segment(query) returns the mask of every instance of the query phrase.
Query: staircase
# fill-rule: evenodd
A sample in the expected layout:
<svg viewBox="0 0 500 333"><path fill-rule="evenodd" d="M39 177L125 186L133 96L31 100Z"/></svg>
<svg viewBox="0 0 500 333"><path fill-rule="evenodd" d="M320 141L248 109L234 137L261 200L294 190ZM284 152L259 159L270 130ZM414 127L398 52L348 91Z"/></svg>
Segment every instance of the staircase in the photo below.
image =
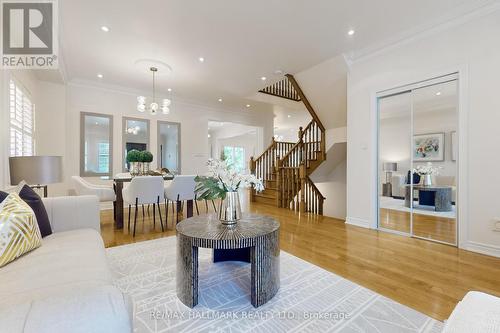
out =
<svg viewBox="0 0 500 333"><path fill-rule="evenodd" d="M323 196L309 177L314 170L326 159L325 136L325 129L315 112L292 75L286 74L287 81L292 85L296 95L304 104L313 118L305 128L300 127L298 131L298 142L278 142L273 138L270 146L256 159L252 157L250 161L250 171L264 181L265 190L261 193L251 192L251 201L267 204L282 208L288 208L295 211L306 212L322 215L324 198Z"/></svg>

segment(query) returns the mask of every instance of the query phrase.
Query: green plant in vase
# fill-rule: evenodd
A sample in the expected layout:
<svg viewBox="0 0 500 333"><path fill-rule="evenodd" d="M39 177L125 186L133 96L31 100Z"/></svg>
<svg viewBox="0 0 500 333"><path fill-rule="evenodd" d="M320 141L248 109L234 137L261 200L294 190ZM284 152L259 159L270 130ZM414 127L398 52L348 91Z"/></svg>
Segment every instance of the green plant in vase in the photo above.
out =
<svg viewBox="0 0 500 333"><path fill-rule="evenodd" d="M153 160L153 154L150 152L145 150L140 152L141 156L140 158L142 163L142 174L145 175L149 174L150 166L150 164Z"/></svg>
<svg viewBox="0 0 500 333"><path fill-rule="evenodd" d="M129 164L129 171L132 176L137 176L140 172L141 152L135 149L133 149L127 152L126 160Z"/></svg>

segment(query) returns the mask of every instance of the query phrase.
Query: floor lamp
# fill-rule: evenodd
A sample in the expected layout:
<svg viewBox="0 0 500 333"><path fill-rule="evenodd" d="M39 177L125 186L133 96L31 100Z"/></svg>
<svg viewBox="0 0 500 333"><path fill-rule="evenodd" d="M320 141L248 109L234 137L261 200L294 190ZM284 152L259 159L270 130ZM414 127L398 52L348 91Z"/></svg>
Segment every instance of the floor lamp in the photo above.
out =
<svg viewBox="0 0 500 333"><path fill-rule="evenodd" d="M11 185L17 185L23 180L33 188L43 189L44 197L48 196L47 184L58 183L62 181L62 156L21 156L19 157L10 157L9 159L10 181Z"/></svg>

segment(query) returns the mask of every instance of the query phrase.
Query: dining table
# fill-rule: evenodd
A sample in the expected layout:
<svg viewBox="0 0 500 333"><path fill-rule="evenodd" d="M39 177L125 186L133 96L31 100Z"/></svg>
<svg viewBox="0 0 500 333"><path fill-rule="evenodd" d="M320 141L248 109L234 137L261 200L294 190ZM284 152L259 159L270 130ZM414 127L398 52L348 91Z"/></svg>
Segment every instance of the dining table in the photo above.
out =
<svg viewBox="0 0 500 333"><path fill-rule="evenodd" d="M115 208L114 218L115 224L115 229L123 229L124 211L124 205L122 193L124 183L131 182L133 176L129 173L119 173L113 177L114 189L116 195ZM187 216L190 217L193 215L193 201L189 200L187 203ZM169 181L174 179L174 175L170 174L163 174L164 181ZM177 209L179 210L181 206L180 201L177 204Z"/></svg>

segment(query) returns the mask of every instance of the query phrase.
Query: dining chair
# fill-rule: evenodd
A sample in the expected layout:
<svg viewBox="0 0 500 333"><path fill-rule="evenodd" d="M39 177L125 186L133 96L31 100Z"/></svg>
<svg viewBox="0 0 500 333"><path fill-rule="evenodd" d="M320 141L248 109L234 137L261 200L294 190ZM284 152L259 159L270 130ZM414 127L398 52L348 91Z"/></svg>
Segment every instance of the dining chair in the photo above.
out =
<svg viewBox="0 0 500 333"><path fill-rule="evenodd" d="M170 201L171 201L176 204L177 208L176 217L176 223L180 222L179 221L179 211L182 210L182 205L184 201L189 200L193 200L196 207L197 213L199 216L199 211L198 206L196 201L195 190L195 175L179 175L175 176L173 180L166 184L164 191L165 207L166 215L168 215L168 209ZM172 212L174 215L174 204L172 206Z"/></svg>
<svg viewBox="0 0 500 333"><path fill-rule="evenodd" d="M93 195L98 197L100 202L113 202L113 214L115 217L116 211L116 197L115 192L112 186L105 185L101 185L93 184L78 176L72 176L71 178L74 189L77 196L88 195Z"/></svg>
<svg viewBox="0 0 500 333"><path fill-rule="evenodd" d="M156 218L155 214L157 208L158 210L162 232L164 229L160 207L160 200L164 195L164 180L162 176L135 176L131 181L129 185L122 191L124 204L128 204L129 209L128 214L128 228L130 232L130 221L132 204L136 206L135 207L133 233L133 237L135 237L137 217L138 209L139 205L152 204L153 206L153 228L155 228ZM143 216L144 218L144 211Z"/></svg>

